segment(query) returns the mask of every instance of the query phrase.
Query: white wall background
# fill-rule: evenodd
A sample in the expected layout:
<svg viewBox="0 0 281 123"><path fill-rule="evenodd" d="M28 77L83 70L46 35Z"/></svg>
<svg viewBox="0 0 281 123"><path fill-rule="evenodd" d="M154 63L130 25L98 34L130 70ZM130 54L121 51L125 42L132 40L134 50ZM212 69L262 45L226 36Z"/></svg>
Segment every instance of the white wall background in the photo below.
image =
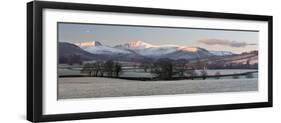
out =
<svg viewBox="0 0 281 123"><path fill-rule="evenodd" d="M245 109L241 110L219 111L192 113L173 114L165 115L141 116L133 117L113 118L89 120L71 121L75 123L92 123L90 122L103 123L119 122L126 123L159 122L164 123L177 122L184 123L189 122L204 123L208 122L209 123L215 122L216 123L235 123L239 122L252 123L261 123L268 122L275 123L281 121L280 115L281 113L281 76L278 74L281 74L281 41L281 36L276 34L281 33L281 24L280 3L276 0L117 0L90 0L97 4L119 5L147 7L164 8L174 9L193 10L236 13L255 14L265 14L274 16L274 66L274 108ZM0 7L1 11L0 28L1 32L0 39L0 51L1 55L0 66L1 77L0 94L1 99L0 104L0 123L28 123L25 119L26 105L26 3L30 0L2 0Z"/></svg>

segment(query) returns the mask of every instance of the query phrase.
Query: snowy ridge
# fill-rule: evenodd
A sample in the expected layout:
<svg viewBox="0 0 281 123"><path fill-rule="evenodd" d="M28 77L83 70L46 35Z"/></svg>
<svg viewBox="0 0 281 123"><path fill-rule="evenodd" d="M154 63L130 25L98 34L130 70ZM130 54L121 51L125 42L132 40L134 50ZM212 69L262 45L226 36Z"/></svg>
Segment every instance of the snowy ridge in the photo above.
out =
<svg viewBox="0 0 281 123"><path fill-rule="evenodd" d="M96 41L92 41L88 42L83 42L76 44L78 46L84 50L93 54L117 55L124 55L122 56L131 55L139 55L150 58L164 58L179 59L177 58L187 59L202 58L212 56L220 56L229 55L233 54L231 52L219 51L214 51L210 52L207 50L202 48L196 47L185 46L173 45L155 45L140 41L136 41L130 42L123 44L117 45L113 47L102 45L100 42Z"/></svg>
<svg viewBox="0 0 281 123"><path fill-rule="evenodd" d="M113 48L106 46L91 46L93 47L89 47L81 48L91 53L96 54L129 54L132 52L124 50L115 48Z"/></svg>
<svg viewBox="0 0 281 123"><path fill-rule="evenodd" d="M75 44L84 50L93 54L130 54L131 52L124 50L119 49L106 46L102 45L100 42L96 41L86 41L88 42L83 42Z"/></svg>
<svg viewBox="0 0 281 123"><path fill-rule="evenodd" d="M211 53L216 56L224 56L233 55L233 53L229 51L208 51Z"/></svg>
<svg viewBox="0 0 281 123"><path fill-rule="evenodd" d="M123 49L128 49L140 54L141 55L149 57L160 56L170 54L174 52L180 51L185 52L198 52L200 49L196 47L183 46L173 45L154 45L150 44L140 41L137 41L133 42L129 42L122 45L118 45L114 47L116 48Z"/></svg>
<svg viewBox="0 0 281 123"><path fill-rule="evenodd" d="M96 41L84 41L86 42L76 43L74 44L80 47L87 47L98 46L102 46L102 44L100 42Z"/></svg>

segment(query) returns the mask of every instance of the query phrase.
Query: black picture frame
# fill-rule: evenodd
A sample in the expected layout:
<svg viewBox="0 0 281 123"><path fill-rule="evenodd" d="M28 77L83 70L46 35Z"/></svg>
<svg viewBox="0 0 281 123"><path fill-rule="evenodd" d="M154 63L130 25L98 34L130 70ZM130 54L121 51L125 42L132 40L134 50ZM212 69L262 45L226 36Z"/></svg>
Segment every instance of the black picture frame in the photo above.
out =
<svg viewBox="0 0 281 123"><path fill-rule="evenodd" d="M208 12L194 11L176 10L164 9L148 8L132 7L118 6L100 5L86 4L74 3L52 2L39 1L33 2L35 1L27 3L27 120L34 122L59 121L69 120L90 119L99 118L118 117L131 116L146 115L165 114L176 113L195 112L210 111L219 110L242 109L248 108L271 107L273 106L273 97L272 93L273 81L272 67L273 53L273 38L273 16L240 14L226 13ZM153 109L125 110L119 111L94 112L88 113L73 113L69 114L47 115L43 115L43 98L42 91L43 87L42 80L42 73L43 69L42 64L42 39L42 27L43 29L42 22L43 13L42 10L46 8L55 9L76 10L97 11L108 12L129 13L157 15L182 16L194 17L213 18L231 19L246 20L252 20L263 21L268 22L268 101L264 102L234 104L214 105L200 106L178 107L169 107Z"/></svg>

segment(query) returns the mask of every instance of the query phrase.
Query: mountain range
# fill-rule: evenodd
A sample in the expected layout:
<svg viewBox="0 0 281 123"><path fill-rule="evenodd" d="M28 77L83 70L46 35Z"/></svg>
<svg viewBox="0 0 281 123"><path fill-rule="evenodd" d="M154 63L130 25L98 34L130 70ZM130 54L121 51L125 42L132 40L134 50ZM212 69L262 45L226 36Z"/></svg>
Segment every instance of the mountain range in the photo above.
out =
<svg viewBox="0 0 281 123"><path fill-rule="evenodd" d="M79 55L83 60L96 59L106 59L129 60L146 60L148 59L153 60L162 58L175 59L173 60L180 59L198 59L211 57L216 56L225 56L234 55L234 53L227 51L209 51L203 48L197 47L184 46L174 45L155 45L140 41L129 42L127 43L121 44L114 46L110 46L104 45L98 41L89 41L87 42L83 42L74 44L70 43L62 42L59 43L59 52L60 57L67 57L70 55Z"/></svg>

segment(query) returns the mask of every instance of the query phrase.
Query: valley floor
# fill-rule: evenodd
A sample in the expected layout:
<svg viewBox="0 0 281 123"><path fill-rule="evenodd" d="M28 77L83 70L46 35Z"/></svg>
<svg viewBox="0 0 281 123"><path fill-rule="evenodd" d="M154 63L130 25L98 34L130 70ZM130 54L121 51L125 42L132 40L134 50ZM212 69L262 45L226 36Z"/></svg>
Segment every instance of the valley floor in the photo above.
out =
<svg viewBox="0 0 281 123"><path fill-rule="evenodd" d="M59 78L58 85L58 99L86 98L109 97L134 96L160 95L184 94L201 93L208 93L229 92L252 91L258 91L258 78L251 78L229 79L221 79L199 80L188 80L166 81L137 81L117 79L112 78L90 77L72 77L70 78Z"/></svg>

